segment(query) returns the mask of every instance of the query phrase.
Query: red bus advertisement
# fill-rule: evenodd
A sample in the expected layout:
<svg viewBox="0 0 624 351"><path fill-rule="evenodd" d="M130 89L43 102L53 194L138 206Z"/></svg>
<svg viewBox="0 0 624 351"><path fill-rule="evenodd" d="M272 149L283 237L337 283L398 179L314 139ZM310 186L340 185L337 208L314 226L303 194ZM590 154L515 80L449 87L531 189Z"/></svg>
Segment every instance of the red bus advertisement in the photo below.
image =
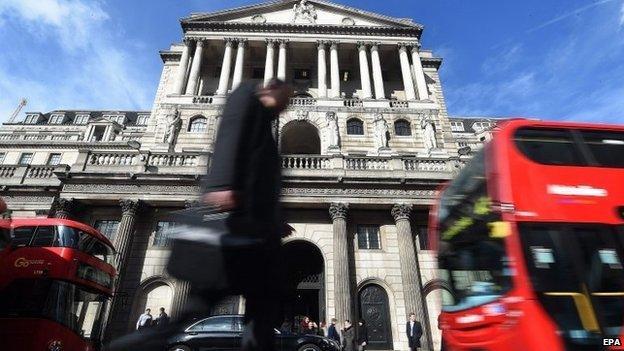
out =
<svg viewBox="0 0 624 351"><path fill-rule="evenodd" d="M509 120L501 124L490 141L453 180L443 188L430 217L430 239L438 253L439 277L448 283L449 292L443 293L440 325L446 350L519 350L624 350L624 302L624 127L520 120Z"/></svg>
<svg viewBox="0 0 624 351"><path fill-rule="evenodd" d="M0 230L10 233L10 241L4 248L0 248L0 341L0 350L35 350L74 351L96 350L101 347L103 327L107 317L109 301L112 295L116 271L113 266L114 250L108 239L91 227L75 221L51 218L35 218L31 219L0 219Z"/></svg>

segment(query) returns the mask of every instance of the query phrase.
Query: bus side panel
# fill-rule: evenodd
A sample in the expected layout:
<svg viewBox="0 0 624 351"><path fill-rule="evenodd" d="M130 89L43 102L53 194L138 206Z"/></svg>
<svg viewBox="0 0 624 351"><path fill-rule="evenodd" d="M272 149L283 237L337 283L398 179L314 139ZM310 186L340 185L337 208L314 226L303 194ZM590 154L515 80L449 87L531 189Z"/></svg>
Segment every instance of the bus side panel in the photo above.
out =
<svg viewBox="0 0 624 351"><path fill-rule="evenodd" d="M1 349L5 351L46 350L48 350L52 342L60 342L62 346L62 351L93 351L94 349L89 343L82 339L69 329L57 323L51 321L40 319L17 318L13 319L9 318L0 318L0 340L2 340Z"/></svg>

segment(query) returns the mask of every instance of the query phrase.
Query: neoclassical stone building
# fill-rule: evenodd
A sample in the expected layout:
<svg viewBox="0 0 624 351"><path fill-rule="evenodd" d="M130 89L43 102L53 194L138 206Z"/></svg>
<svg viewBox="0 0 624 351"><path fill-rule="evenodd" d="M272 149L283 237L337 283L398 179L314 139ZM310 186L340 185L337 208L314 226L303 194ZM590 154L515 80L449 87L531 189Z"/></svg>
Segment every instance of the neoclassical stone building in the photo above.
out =
<svg viewBox="0 0 624 351"><path fill-rule="evenodd" d="M98 111L82 110L27 113L22 120L10 120L0 128L0 194L11 207L13 216L46 216L69 217L95 226L113 241L119 254L119 292L115 297L107 330L110 337L129 331L144 307L164 307L175 316L187 297L189 287L168 277L164 269L168 253L167 229L174 224L170 214L198 200L198 180L207 170L220 115L229 92L243 81L262 83L276 76L293 84L297 93L275 127L283 162L283 204L294 234L284 241L286 256L284 264L293 293L284 300L285 318L307 315L318 321L363 319L368 322L371 349L408 349L404 328L408 312L415 312L425 326L424 349L432 350L440 339L436 321L439 311L434 256L428 249L426 233L429 206L433 203L437 187L454 176L469 155L456 138L469 139L472 147L479 147L481 130L473 127L471 119L449 119L438 73L442 60L419 44L424 27L410 20L389 17L320 0L288 1L283 0L212 13L198 13L182 19L183 40L160 53L164 64L152 111ZM214 313L239 313L245 310L243 300L234 296L222 302ZM467 125L459 131L458 123Z"/></svg>

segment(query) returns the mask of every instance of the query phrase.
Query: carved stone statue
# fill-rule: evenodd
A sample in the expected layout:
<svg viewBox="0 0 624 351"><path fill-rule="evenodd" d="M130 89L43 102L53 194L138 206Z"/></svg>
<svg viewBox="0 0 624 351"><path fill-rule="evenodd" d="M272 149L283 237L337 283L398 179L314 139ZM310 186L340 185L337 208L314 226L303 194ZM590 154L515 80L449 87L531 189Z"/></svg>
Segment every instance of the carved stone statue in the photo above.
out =
<svg viewBox="0 0 624 351"><path fill-rule="evenodd" d="M327 112L326 115L328 135L329 147L332 148L336 148L340 146L340 140L338 123L336 113L334 112Z"/></svg>
<svg viewBox="0 0 624 351"><path fill-rule="evenodd" d="M171 148L175 144L177 137L179 131L182 123L179 112L175 107L172 112L167 115L167 128L163 138L163 142L167 143Z"/></svg>
<svg viewBox="0 0 624 351"><path fill-rule="evenodd" d="M421 122L421 126L423 133L424 144L426 149L430 151L438 148L437 142L435 134L436 132L436 128L434 122L428 119L422 119Z"/></svg>
<svg viewBox="0 0 624 351"><path fill-rule="evenodd" d="M292 22L295 23L299 18L310 23L316 23L317 15L316 11L313 5L307 3L307 0L302 0L298 3L293 6L294 17Z"/></svg>
<svg viewBox="0 0 624 351"><path fill-rule="evenodd" d="M375 144L378 149L387 149L389 146L389 141L390 137L388 124L381 114L377 113L379 114L375 114L374 124L374 128Z"/></svg>

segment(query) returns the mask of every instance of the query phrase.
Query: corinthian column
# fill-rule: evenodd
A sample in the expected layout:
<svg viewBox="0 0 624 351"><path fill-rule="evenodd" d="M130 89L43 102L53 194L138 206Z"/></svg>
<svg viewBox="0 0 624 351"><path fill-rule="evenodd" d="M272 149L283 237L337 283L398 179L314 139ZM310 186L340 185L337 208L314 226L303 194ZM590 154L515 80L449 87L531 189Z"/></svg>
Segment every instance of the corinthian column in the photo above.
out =
<svg viewBox="0 0 624 351"><path fill-rule="evenodd" d="M231 70L232 46L232 40L226 37L225 42L225 47L223 60L221 69L219 82L217 90L217 95L226 95L228 90L230 72Z"/></svg>
<svg viewBox="0 0 624 351"><path fill-rule="evenodd" d="M401 43L399 46L399 56L405 92L406 98L408 100L415 100L415 96L414 85L412 78L412 74L410 70L410 66L408 57L407 53L407 49L405 44Z"/></svg>
<svg viewBox="0 0 624 351"><path fill-rule="evenodd" d="M266 39L267 46L265 63L264 78L264 85L266 85L274 76L274 39Z"/></svg>
<svg viewBox="0 0 624 351"><path fill-rule="evenodd" d="M430 338L429 321L426 310L426 303L421 293L421 283L419 262L416 253L411 229L410 218L412 206L405 204L397 204L392 207L391 213L395 220L397 231L401 272L404 294L406 313L415 313L418 321L420 321L423 328L423 337L422 342L424 350L432 350Z"/></svg>
<svg viewBox="0 0 624 351"><path fill-rule="evenodd" d="M341 324L346 319L352 319L349 265L349 256L347 232L346 227L347 205L342 203L332 203L329 208L329 212L333 222L333 240L334 244L333 251L334 282L335 316Z"/></svg>
<svg viewBox="0 0 624 351"><path fill-rule="evenodd" d="M283 81L287 80L286 79L286 58L287 40L280 40L279 43L278 63L277 74L277 78Z"/></svg>
<svg viewBox="0 0 624 351"><path fill-rule="evenodd" d="M371 62L372 66L373 76L375 91L375 99L379 100L381 99L385 99L384 85L378 48L378 44L374 43L371 47Z"/></svg>
<svg viewBox="0 0 624 351"><path fill-rule="evenodd" d="M240 84L242 80L243 74L244 63L244 59L246 40L241 38L238 43L237 53L236 58L234 71L232 83L232 91L234 91Z"/></svg>
<svg viewBox="0 0 624 351"><path fill-rule="evenodd" d="M195 95L197 92L197 88L199 84L200 73L202 60L203 52L204 41L200 39L197 42L194 56L193 57L189 78L188 85L186 91L186 95Z"/></svg>
<svg viewBox="0 0 624 351"><path fill-rule="evenodd" d="M71 215L71 211L73 210L74 206L74 199L57 198L53 204L54 216L55 218L64 219L70 219Z"/></svg>
<svg viewBox="0 0 624 351"><path fill-rule="evenodd" d="M178 70L176 77L174 92L176 94L183 94L186 81L186 76L188 68L190 47L191 41L190 39L184 39L184 46Z"/></svg>
<svg viewBox="0 0 624 351"><path fill-rule="evenodd" d="M361 42L358 45L359 56L360 72L360 76L362 88L362 98L366 99L372 97L368 61L366 49L366 44Z"/></svg>
<svg viewBox="0 0 624 351"><path fill-rule="evenodd" d="M326 43L323 41L318 41L318 97L322 98L327 96L326 75L326 56L325 47Z"/></svg>
<svg viewBox="0 0 624 351"><path fill-rule="evenodd" d="M411 47L412 62L414 78L415 78L418 95L419 100L424 100L428 99L428 95L426 82L420 56L419 55L419 45L415 45Z"/></svg>
<svg viewBox="0 0 624 351"><path fill-rule="evenodd" d="M340 74L339 70L338 49L338 43L334 41L335 42L331 42L330 51L330 64L331 86L331 93L330 98L340 98Z"/></svg>

